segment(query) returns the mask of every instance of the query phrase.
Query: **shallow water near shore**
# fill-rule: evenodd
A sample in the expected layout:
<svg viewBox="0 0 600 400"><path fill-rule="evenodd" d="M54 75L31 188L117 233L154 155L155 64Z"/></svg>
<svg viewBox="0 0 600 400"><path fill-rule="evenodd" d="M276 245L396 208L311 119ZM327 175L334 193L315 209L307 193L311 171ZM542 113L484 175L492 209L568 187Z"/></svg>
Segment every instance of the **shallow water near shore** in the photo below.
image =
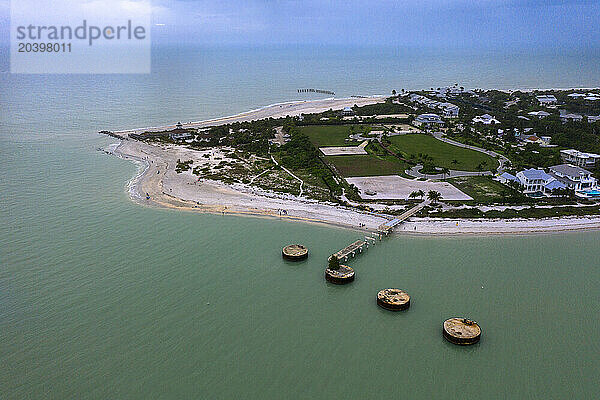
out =
<svg viewBox="0 0 600 400"><path fill-rule="evenodd" d="M600 321L596 318L600 300L600 231L522 236L415 237L397 236L384 240L348 263L356 270L356 281L344 287L327 284L322 276L327 256L362 236L351 230L269 219L191 213L140 206L129 199L126 186L139 166L96 150L115 141L93 133L106 123L115 128L135 126L147 119L160 123L181 119L176 101L163 109L143 98L132 99L126 91L111 94L104 104L98 82L117 78L74 77L70 87L65 77L1 77L3 111L0 142L3 165L0 247L0 393L2 399L45 398L196 398L227 399L328 398L363 399L404 395L411 398L594 398L597 388ZM468 348L451 345L442 338L442 322L449 317L464 315L479 322L483 331L481 342ZM411 309L396 314L376 307L376 293L385 287L399 287L411 294ZM295 264L281 259L281 246L299 242L310 248L310 259ZM252 95L247 90L240 101L217 110L197 110L196 119L242 112ZM22 94L34 89L41 97L27 101ZM162 95L176 98L180 85L175 87ZM286 100L273 95L262 104ZM137 88L139 78L131 77L130 87Z"/></svg>

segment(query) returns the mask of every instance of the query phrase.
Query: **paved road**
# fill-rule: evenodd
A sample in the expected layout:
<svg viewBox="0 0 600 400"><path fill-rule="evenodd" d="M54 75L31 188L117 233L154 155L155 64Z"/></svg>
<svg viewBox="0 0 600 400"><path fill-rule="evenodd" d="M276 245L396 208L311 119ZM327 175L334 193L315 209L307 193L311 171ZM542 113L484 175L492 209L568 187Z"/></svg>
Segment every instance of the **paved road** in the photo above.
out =
<svg viewBox="0 0 600 400"><path fill-rule="evenodd" d="M418 171L424 166L419 164L418 164L411 169L404 172L408 175L416 178L437 179L442 179L454 177L471 176L477 176L492 175L492 171L484 171L480 172L470 171L450 170L450 172L446 174L423 174Z"/></svg>
<svg viewBox="0 0 600 400"><path fill-rule="evenodd" d="M423 166L419 164L406 171L407 174L416 178L438 179L442 179L454 177L471 176L475 176L494 175L491 171L474 172L470 171L450 170L449 174L423 174L419 172ZM505 164L510 161L505 156L490 150L486 150L478 147L464 144L451 139L442 137L442 132L432 133L435 138L443 142L460 147L480 152L495 158L499 161L499 166L496 173L501 174L504 170Z"/></svg>

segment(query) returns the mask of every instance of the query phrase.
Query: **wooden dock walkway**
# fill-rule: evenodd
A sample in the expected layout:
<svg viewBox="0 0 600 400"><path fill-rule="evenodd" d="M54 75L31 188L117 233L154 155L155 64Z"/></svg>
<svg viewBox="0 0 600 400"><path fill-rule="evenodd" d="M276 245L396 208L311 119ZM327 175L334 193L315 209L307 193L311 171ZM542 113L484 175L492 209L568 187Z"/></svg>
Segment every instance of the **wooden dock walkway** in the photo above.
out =
<svg viewBox="0 0 600 400"><path fill-rule="evenodd" d="M366 244L366 242L362 240L357 240L349 245L345 248L341 250L334 254L338 259L339 260L343 260L347 259L350 255L354 256L357 251L362 253L362 249Z"/></svg>
<svg viewBox="0 0 600 400"><path fill-rule="evenodd" d="M378 227L378 232L386 235L390 233L393 229L396 226L415 214L431 202L427 200L422 202L410 209L406 211L397 218L386 222L382 224Z"/></svg>
<svg viewBox="0 0 600 400"><path fill-rule="evenodd" d="M388 221L382 224L378 228L378 237L369 236L365 236L364 240L357 240L341 250L333 254L340 261L346 261L350 256L354 256L358 253L362 253L363 248L368 248L370 243L375 244L377 239L381 240L381 235L386 235L393 231L394 227L403 222L427 205L431 203L429 200L422 202L406 211L397 218Z"/></svg>

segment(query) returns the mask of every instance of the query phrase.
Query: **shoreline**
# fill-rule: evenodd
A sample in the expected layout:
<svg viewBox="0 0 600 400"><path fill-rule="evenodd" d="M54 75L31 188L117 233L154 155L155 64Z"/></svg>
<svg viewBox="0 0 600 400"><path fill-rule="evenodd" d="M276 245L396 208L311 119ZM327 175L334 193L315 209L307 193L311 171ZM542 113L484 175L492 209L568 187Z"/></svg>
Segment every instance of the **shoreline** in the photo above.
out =
<svg viewBox="0 0 600 400"><path fill-rule="evenodd" d="M232 115L197 121L182 122L182 128L202 128L212 126L216 126L229 123L259 120L269 118L282 118L288 116L297 116L303 114L316 113L326 111L332 108L336 109L357 104L362 106L384 101L389 96L383 95L370 95L372 96L350 97L338 98L332 97L323 99L309 100L297 100L275 103L242 112ZM127 137L129 134L139 132L152 132L170 129L175 129L176 123L166 125L138 128L134 128L115 131L111 133L118 137Z"/></svg>
<svg viewBox="0 0 600 400"><path fill-rule="evenodd" d="M291 195L281 195L247 187L243 188L214 181L202 181L196 184L191 174L177 174L169 164L169 160L161 160L153 157L155 151L163 151L159 148L144 150L144 146L155 147L144 143L130 140L122 140L112 153L121 158L139 164L138 172L126 185L131 200L140 205L190 212L279 219L285 221L310 223L353 230L364 233L375 233L377 226L387 220L383 217L349 208L315 201ZM440 237L484 235L489 236L547 234L595 230L600 230L600 216L576 216L540 219L470 219L412 218L401 225L394 231L395 235ZM286 216L278 213L284 206L287 212ZM148 154L146 160L139 154ZM146 193L150 194L150 200L146 200ZM171 166L175 165L171 159Z"/></svg>
<svg viewBox="0 0 600 400"><path fill-rule="evenodd" d="M205 213L270 218L278 218L282 220L321 224L349 229L365 233L375 233L379 225L395 217L390 215L387 219L380 215L342 206L332 203L320 202L298 196L271 192L248 185L238 184L228 185L220 182L200 179L189 171L177 174L175 168L178 159L188 157L191 150L176 146L152 145L127 138L127 134L136 130L120 131L122 135L114 135L120 142L107 147L106 152L134 162L139 165L137 173L127 184L128 196L135 202L142 205ZM542 234L594 230L600 229L600 216L579 216L539 219L467 219L411 218L396 229L394 233L409 236L438 236ZM315 108L315 103L329 109L332 101L339 104L339 100L303 101L295 104L305 106L294 109L296 113ZM211 124L215 121L228 121L255 116L256 110L231 116L197 122L196 124ZM288 109L280 110L278 104L258 108L259 112L287 113ZM341 100L371 102L381 101L382 97L373 98L353 98Z"/></svg>

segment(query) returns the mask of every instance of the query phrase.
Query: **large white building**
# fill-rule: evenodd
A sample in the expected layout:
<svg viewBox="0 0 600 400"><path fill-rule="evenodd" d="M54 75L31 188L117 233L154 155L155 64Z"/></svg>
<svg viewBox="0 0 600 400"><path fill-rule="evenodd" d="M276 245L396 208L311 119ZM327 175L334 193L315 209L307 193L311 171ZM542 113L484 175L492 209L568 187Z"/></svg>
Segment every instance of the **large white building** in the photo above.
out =
<svg viewBox="0 0 600 400"><path fill-rule="evenodd" d="M411 94L409 97L410 101L418 103L432 109L436 109L441 110L443 115L448 118L454 118L458 117L460 109L458 106L451 103L445 102L440 102L418 94Z"/></svg>
<svg viewBox="0 0 600 400"><path fill-rule="evenodd" d="M481 123L485 125L498 124L501 122L499 121L492 116L488 114L484 114L484 115L474 117L472 121L475 123Z"/></svg>
<svg viewBox="0 0 600 400"><path fill-rule="evenodd" d="M536 118L542 119L552 114L542 110L540 111L529 112L528 115L538 117Z"/></svg>
<svg viewBox="0 0 600 400"><path fill-rule="evenodd" d="M563 164L550 167L550 174L569 188L576 191L584 191L594 189L597 187L597 180L593 177L591 172L580 167L569 164Z"/></svg>
<svg viewBox="0 0 600 400"><path fill-rule="evenodd" d="M563 123L570 122L580 122L583 120L583 116L578 114L570 113L565 113L567 114L562 114L561 113L560 118Z"/></svg>
<svg viewBox="0 0 600 400"><path fill-rule="evenodd" d="M459 116L459 112L460 108L457 106L453 104L449 103L443 103L439 104L439 106L440 110L441 109L444 116L444 117L451 118L456 118Z"/></svg>
<svg viewBox="0 0 600 400"><path fill-rule="evenodd" d="M437 126L441 126L444 125L444 121L441 119L439 115L435 114L421 114L415 118L414 123L417 126L423 126L429 128Z"/></svg>
<svg viewBox="0 0 600 400"><path fill-rule="evenodd" d="M600 121L600 115L596 116L587 116L587 122L590 123L594 123Z"/></svg>
<svg viewBox="0 0 600 400"><path fill-rule="evenodd" d="M600 155L592 153L588 153L582 152L572 149L562 150L560 152L562 160L566 163L585 168L592 168L599 164L598 162L600 159Z"/></svg>
<svg viewBox="0 0 600 400"><path fill-rule="evenodd" d="M557 184L553 184L557 179L540 169L535 169L531 168L517 173L516 176L523 188L523 192L527 194L532 193L547 193L556 188Z"/></svg>
<svg viewBox="0 0 600 400"><path fill-rule="evenodd" d="M540 104L540 105L545 106L549 106L558 104L557 103L557 98L553 95L539 95L541 96L536 96L536 98Z"/></svg>

